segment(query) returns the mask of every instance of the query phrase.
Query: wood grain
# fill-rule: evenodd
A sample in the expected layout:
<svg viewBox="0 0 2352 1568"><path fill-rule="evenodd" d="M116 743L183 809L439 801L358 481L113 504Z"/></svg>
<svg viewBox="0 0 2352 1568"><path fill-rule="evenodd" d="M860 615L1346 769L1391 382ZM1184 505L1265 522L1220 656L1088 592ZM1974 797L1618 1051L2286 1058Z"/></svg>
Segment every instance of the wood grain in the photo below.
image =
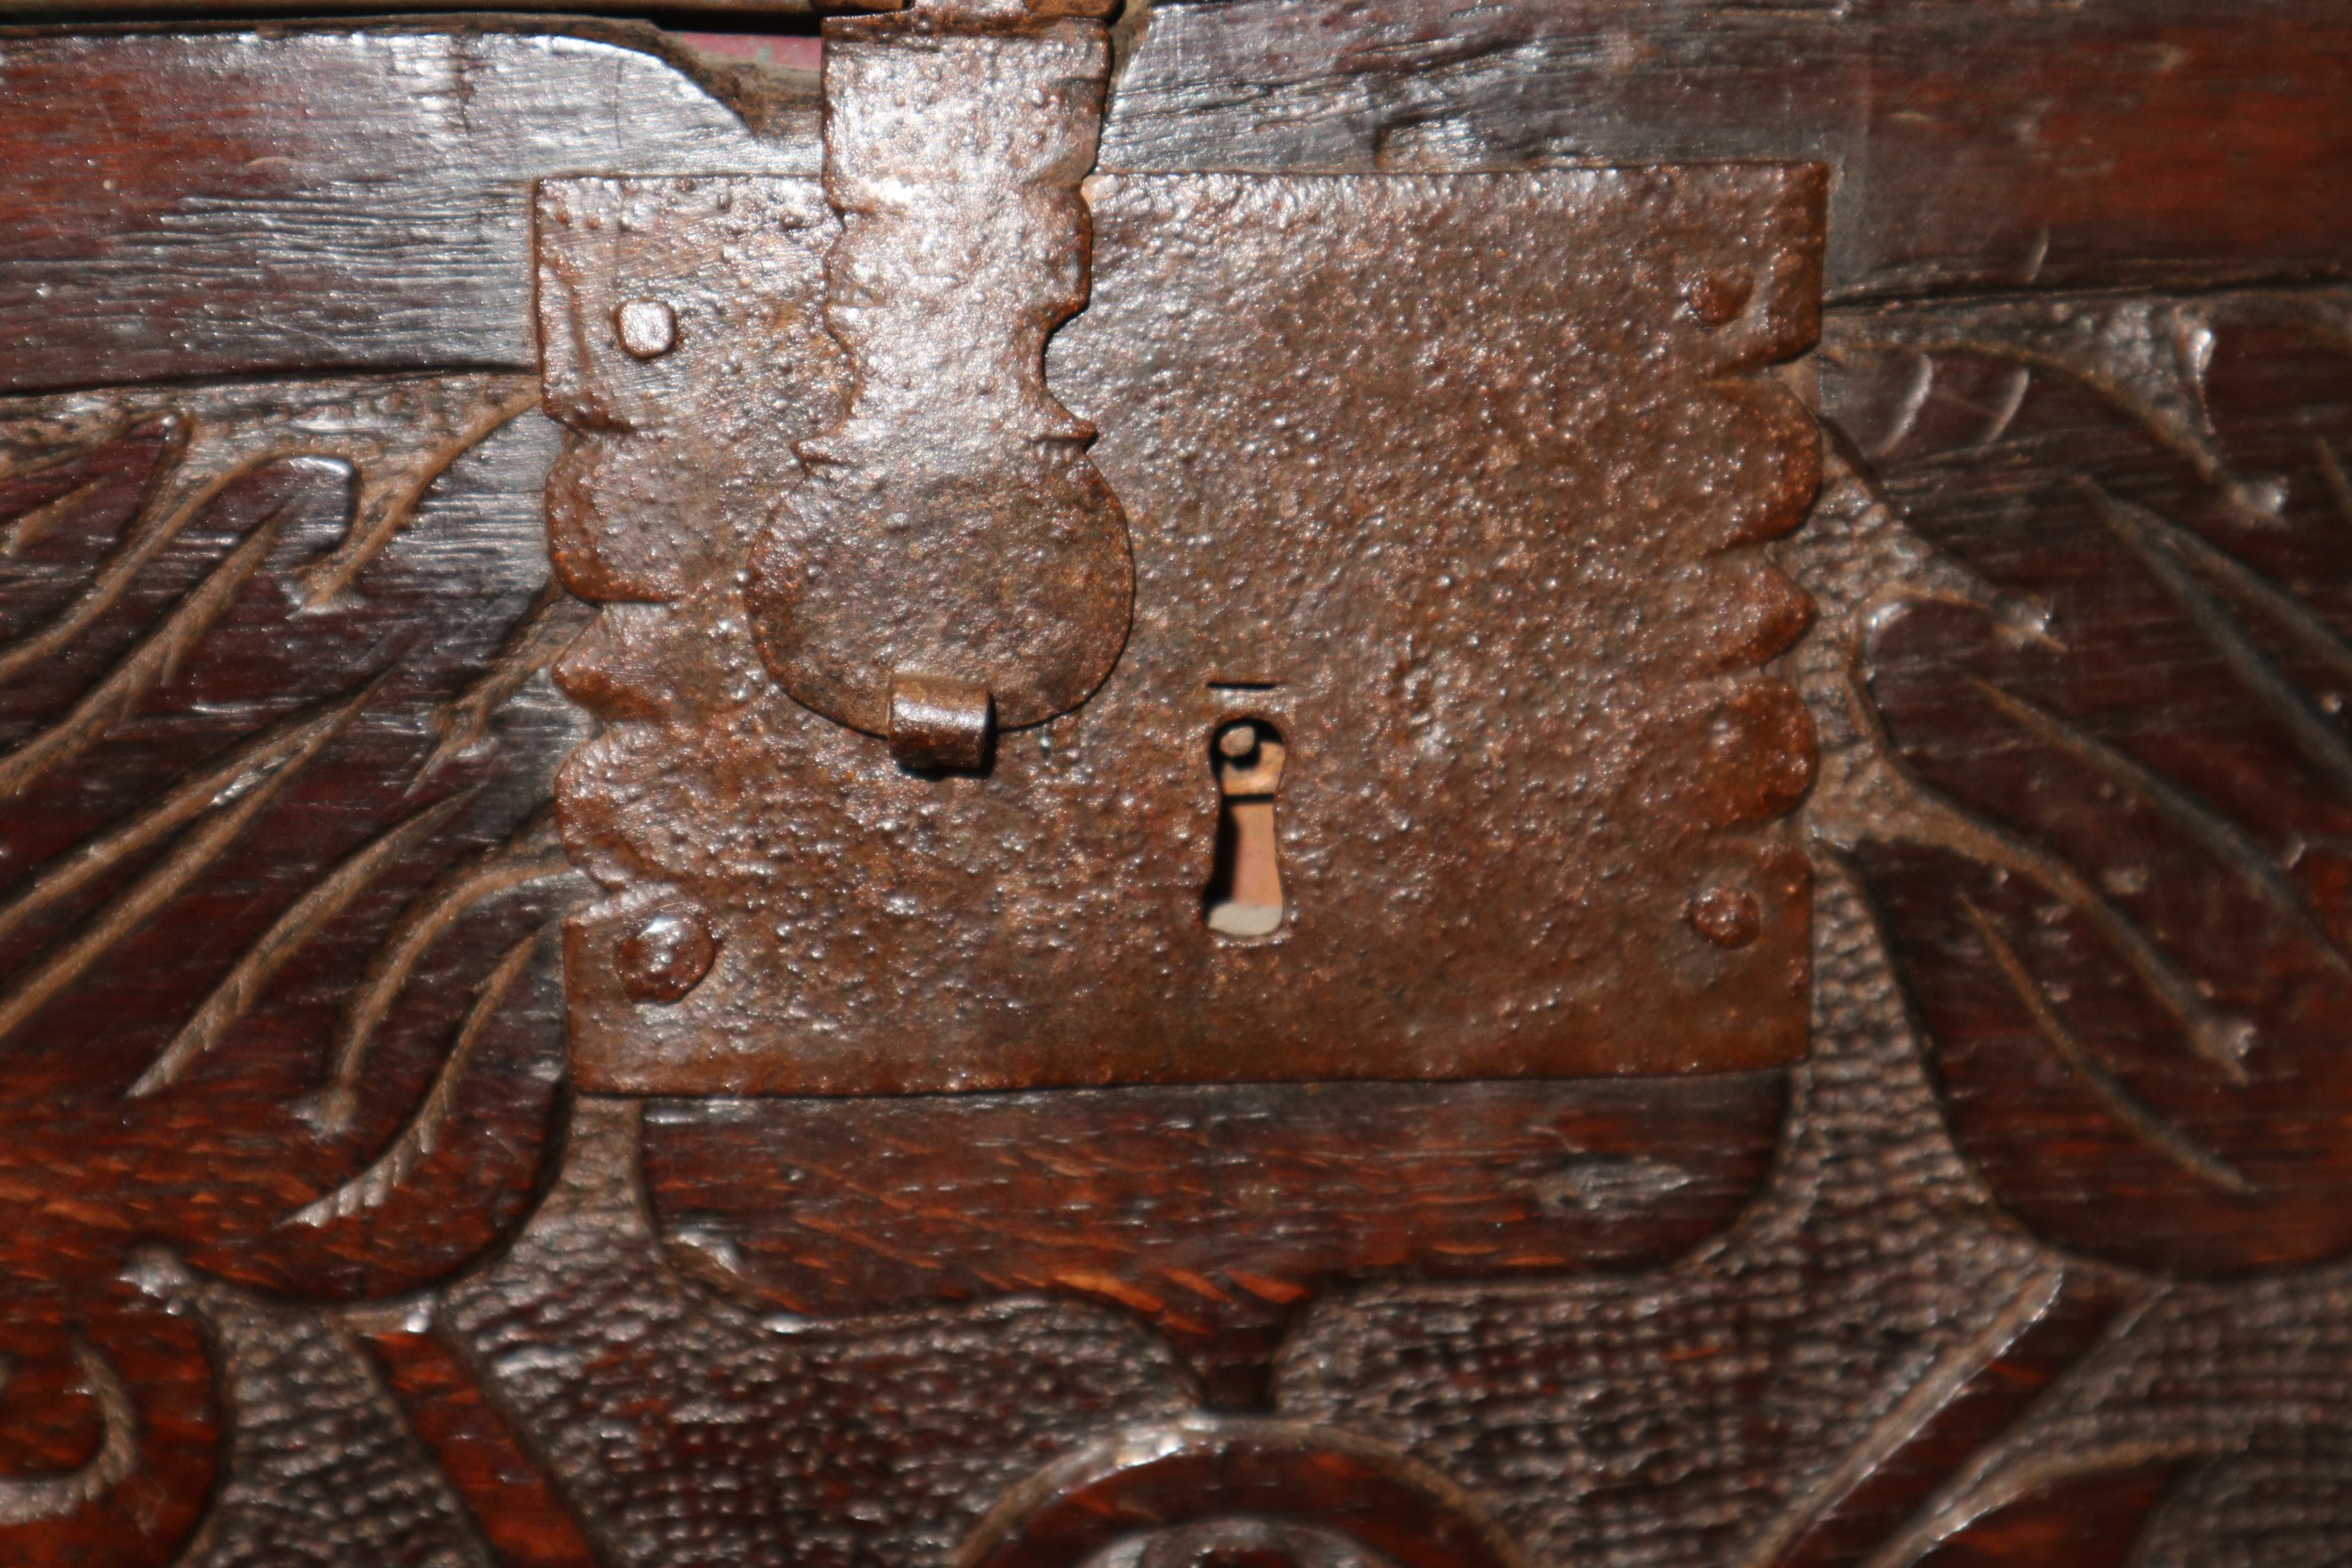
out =
<svg viewBox="0 0 2352 1568"><path fill-rule="evenodd" d="M2352 24L2326 0L2221 9L2196 0L1986 8L1961 0L1811 0L1772 7L1672 0L1629 7L1587 0L1516 0L1467 8L1439 0L1235 0L1153 8L1120 77L1102 151L1104 168L1400 169L1513 166L1533 160L1620 162L1816 158L1836 168L1826 286L1832 301L1979 289L2198 284L2242 278L2344 276L2352 217L2309 195L2337 178L2348 152L2340 87L2352 62Z"/></svg>
<svg viewBox="0 0 2352 1568"><path fill-rule="evenodd" d="M1189 1358L1214 1402L1245 1408L1263 1402L1268 1363L1301 1305L1344 1281L1380 1275L1473 1276L1661 1262L1725 1226L1755 1190L1785 1102L1778 1073L1713 1076L1690 1086L1658 1082L1286 1085L851 1101L660 1101L649 1109L647 1184L664 1235L682 1262L758 1290L786 1309L816 1319L1039 1290L1103 1301L1151 1323Z"/></svg>
<svg viewBox="0 0 2352 1568"><path fill-rule="evenodd" d="M1814 602L1813 626L1770 670L1804 696L1820 763L1793 823L1817 877L1806 1060L1783 1073L1687 1081L1202 1085L980 1096L628 1101L564 1085L560 974L534 935L581 898L543 807L587 723L548 673L589 610L550 585L546 482L565 437L534 412L531 185L549 176L816 175L813 78L710 69L647 27L504 19L8 29L0 54L0 1561L41 1564L946 1568L1108 1545L1099 1568L1365 1568L1365 1543L1467 1542L1523 1568L2300 1566L2352 1544L2352 1079L2338 1043L2352 1007L2352 23L2332 4L1591 1L1231 0L1134 8L1117 23L1103 170L1444 172L1566 162L1819 161L1830 170L1824 347L1780 373L1820 419L1821 495L1772 559ZM696 288L742 310L723 266L680 257Z"/></svg>
<svg viewBox="0 0 2352 1568"><path fill-rule="evenodd" d="M644 26L583 24L557 31L490 21L467 26L291 24L171 33L21 33L0 39L0 165L12 171L0 189L0 313L12 325L0 389L32 389L337 369L536 368L530 317L530 181L581 166L651 173L712 169L813 173L814 83L784 73L716 73Z"/></svg>

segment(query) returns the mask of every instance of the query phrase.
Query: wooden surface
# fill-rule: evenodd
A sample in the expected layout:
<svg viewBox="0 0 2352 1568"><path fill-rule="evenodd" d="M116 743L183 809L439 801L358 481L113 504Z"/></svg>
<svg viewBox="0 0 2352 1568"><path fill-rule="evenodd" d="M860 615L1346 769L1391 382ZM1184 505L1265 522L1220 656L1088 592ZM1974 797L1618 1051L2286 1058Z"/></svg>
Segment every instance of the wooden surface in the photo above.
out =
<svg viewBox="0 0 2352 1568"><path fill-rule="evenodd" d="M366 30L290 24L265 32L31 34L8 40L0 62L0 162L11 174L0 198L0 309L14 325L0 388L25 390L313 372L461 367L533 372L537 356L530 311L530 181L560 169L816 171L814 101L805 82L779 73L753 87L687 74L695 58L638 26L575 24L560 34L528 22L452 27L391 23Z"/></svg>
<svg viewBox="0 0 2352 1568"><path fill-rule="evenodd" d="M1100 154L1104 170L1459 171L1557 161L1819 160L1831 171L1821 346L1780 373L1820 418L1821 491L1773 560L1813 600L1811 630L1772 666L1807 702L1820 763L1796 819L1815 868L1809 1044L1793 1069L1674 1080L1186 1086L845 1101L600 1098L567 1085L556 924L590 895L547 817L556 767L592 727L548 673L591 612L551 584L542 488L566 436L539 412L528 213L540 177L818 171L813 78L707 66L644 28L518 21L14 32L0 48L0 1562L946 1566L1025 1555L1146 1568L1518 1561L1533 1568L1742 1564L2312 1565L2352 1551L2352 25L2332 4L1489 5L1239 0L1124 16Z"/></svg>

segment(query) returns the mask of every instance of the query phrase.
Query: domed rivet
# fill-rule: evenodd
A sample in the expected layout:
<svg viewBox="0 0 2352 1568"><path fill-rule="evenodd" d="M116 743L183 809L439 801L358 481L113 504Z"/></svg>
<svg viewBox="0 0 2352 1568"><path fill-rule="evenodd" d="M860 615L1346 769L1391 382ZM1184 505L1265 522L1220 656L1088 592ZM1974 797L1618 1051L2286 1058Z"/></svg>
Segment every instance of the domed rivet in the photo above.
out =
<svg viewBox="0 0 2352 1568"><path fill-rule="evenodd" d="M671 1004L682 999L706 976L715 958L717 944L706 920L696 911L670 909L655 912L641 922L617 946L616 967L623 990L633 1001L647 1004Z"/></svg>
<svg viewBox="0 0 2352 1568"><path fill-rule="evenodd" d="M653 359L670 352L676 342L676 322L672 306L659 299L639 299L623 303L614 311L614 322L621 347L638 359Z"/></svg>
<svg viewBox="0 0 2352 1568"><path fill-rule="evenodd" d="M1685 914L1691 926L1701 937L1722 948L1738 949L1753 943L1761 933L1762 914L1757 899L1748 892L1719 885L1702 892L1686 906Z"/></svg>
<svg viewBox="0 0 2352 1568"><path fill-rule="evenodd" d="M1745 310L1754 293L1755 281L1752 274L1743 269L1704 275L1685 286L1685 300L1692 314L1708 327L1719 327L1729 323Z"/></svg>

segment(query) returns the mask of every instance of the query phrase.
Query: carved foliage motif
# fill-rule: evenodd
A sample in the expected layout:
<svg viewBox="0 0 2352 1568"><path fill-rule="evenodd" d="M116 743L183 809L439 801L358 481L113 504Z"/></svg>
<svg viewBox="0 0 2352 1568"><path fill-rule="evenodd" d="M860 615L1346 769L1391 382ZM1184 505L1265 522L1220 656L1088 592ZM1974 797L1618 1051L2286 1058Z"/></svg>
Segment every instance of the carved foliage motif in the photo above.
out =
<svg viewBox="0 0 2352 1568"><path fill-rule="evenodd" d="M2338 1255L2352 1239L2346 1215L2352 1077L2340 1064L2338 1018L2352 1000L2344 836L2352 798L2352 745L2338 716L2352 666L2345 540L2352 504L2343 475L2352 408L2344 379L2351 319L2340 295L2317 293L1893 309L1841 325L1826 402L1829 417L1851 423L1888 495L1921 537L1979 576L1992 602L1949 599L1907 610L1870 648L1870 691L1906 771L1947 808L1948 827L1883 840L1865 851L1932 1033L1963 1139L2021 1213L2065 1244L2156 1269L2227 1274Z"/></svg>
<svg viewBox="0 0 2352 1568"><path fill-rule="evenodd" d="M617 778L632 735L691 693L643 678L651 633L718 630L719 605L679 608L741 534L662 527L685 485L707 517L752 516L759 467L838 411L817 312L697 293L660 221L691 198L702 236L814 277L812 182L563 186L576 228L542 304L562 319L611 324L592 343L549 338L558 432L526 413L532 378L475 372L179 386L16 399L0 407L0 1559L25 1562L2291 1565L2344 1550L2352 1363L2341 1198L2347 309L2340 289L2107 294L1836 309L1818 374L1826 481L1802 529L1769 547L1817 609L1772 671L1802 692L1820 751L1794 826L1817 873L1806 1062L1788 1073L1658 1083L1199 1085L866 1101L562 1099L554 966L535 936L580 896L541 816L555 759L580 737L542 672L592 612L545 586L539 478L553 459L548 519L565 579L599 602L564 678L610 721ZM657 890L639 916L690 913L657 834L598 840L605 880ZM748 396L748 338L792 344L803 379ZM693 970L697 949L649 917L642 967L658 980ZM1073 329L1056 373L1098 388L1109 373ZM1136 181L1102 201L1106 230L1162 200ZM1100 304L1120 308L1111 262L1172 266L1106 239ZM706 777L748 798L771 782L752 769Z"/></svg>
<svg viewBox="0 0 2352 1568"><path fill-rule="evenodd" d="M556 433L532 416L529 378L469 373L103 390L0 401L0 551L5 551L0 832L8 853L0 913L0 1183L8 1195L7 1384L0 1516L99 1560L137 1560L143 1542L184 1534L214 1468L214 1424L198 1345L166 1309L151 1248L245 1285L327 1299L386 1294L441 1277L516 1226L526 1212L557 1080L554 946L538 936L576 890L547 820L547 775L580 730L545 671L580 625L579 606L548 584L536 496Z"/></svg>

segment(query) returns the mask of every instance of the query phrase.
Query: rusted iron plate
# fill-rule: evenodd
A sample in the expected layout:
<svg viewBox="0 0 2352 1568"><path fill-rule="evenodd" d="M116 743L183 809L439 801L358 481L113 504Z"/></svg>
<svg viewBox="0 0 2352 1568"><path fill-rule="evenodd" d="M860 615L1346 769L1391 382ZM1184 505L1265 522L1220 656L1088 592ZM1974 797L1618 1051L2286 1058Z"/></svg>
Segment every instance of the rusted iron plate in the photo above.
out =
<svg viewBox="0 0 2352 1568"><path fill-rule="evenodd" d="M772 506L781 477L796 471L791 439L835 418L842 404L841 351L816 309L825 246L837 227L815 179L718 178L584 179L542 182L534 212L545 412L574 433L549 474L547 496L550 553L566 586L593 602L666 602L740 569L742 523Z"/></svg>
<svg viewBox="0 0 2352 1568"><path fill-rule="evenodd" d="M843 221L827 263L826 322L850 353L850 395L839 423L798 444L807 477L784 492L752 548L747 594L756 641L775 681L818 712L873 736L894 736L892 690L899 679L958 682L985 690L998 725L1030 726L1081 704L1116 662L1128 628L1134 575L1120 507L1085 454L1091 428L1048 393L1042 371L1046 336L1086 302L1089 226L1078 184L1093 163L1109 59L1104 27L1093 21L960 24L926 10L827 25L825 193ZM918 741L901 742L900 760L945 767L948 752Z"/></svg>
<svg viewBox="0 0 2352 1568"><path fill-rule="evenodd" d="M1752 1069L1793 1060L1804 1043L1809 879L1787 814L1809 784L1814 737L1794 694L1760 668L1803 629L1807 601L1752 550L1797 523L1816 483L1813 431L1793 397L1753 372L1804 347L1816 329L1822 179L1810 166L1730 166L1442 177L1127 177L1095 182L1092 304L1056 339L1048 380L1102 429L1092 457L1126 507L1136 565L1135 625L1117 669L1083 707L998 744L985 775L927 778L792 701L767 674L748 631L739 566L761 514L726 499L792 482L772 443L701 442L697 463L643 462L609 517L591 477L563 565L577 592L610 600L612 568L656 546L699 568L606 613L564 665L565 688L610 721L563 778L565 840L614 895L570 930L574 1066L585 1088L628 1092L882 1092L1125 1082L1660 1073ZM592 408L654 364L772 414L830 408L840 360L815 341L825 220L736 249L736 336L699 344L690 309L669 357L636 361L603 323L658 257L720 250L707 190L646 181L644 219L590 257L580 228L543 227L542 267L567 278L588 352L549 361L551 409ZM707 976L673 1003L634 1001L621 957L642 925L685 909L706 923L717 949ZM755 180L777 211L816 209L814 183ZM1245 884L1279 896L1212 922ZM1261 747L1235 758L1219 741L1246 719ZM1273 866L1216 863L1271 843Z"/></svg>

